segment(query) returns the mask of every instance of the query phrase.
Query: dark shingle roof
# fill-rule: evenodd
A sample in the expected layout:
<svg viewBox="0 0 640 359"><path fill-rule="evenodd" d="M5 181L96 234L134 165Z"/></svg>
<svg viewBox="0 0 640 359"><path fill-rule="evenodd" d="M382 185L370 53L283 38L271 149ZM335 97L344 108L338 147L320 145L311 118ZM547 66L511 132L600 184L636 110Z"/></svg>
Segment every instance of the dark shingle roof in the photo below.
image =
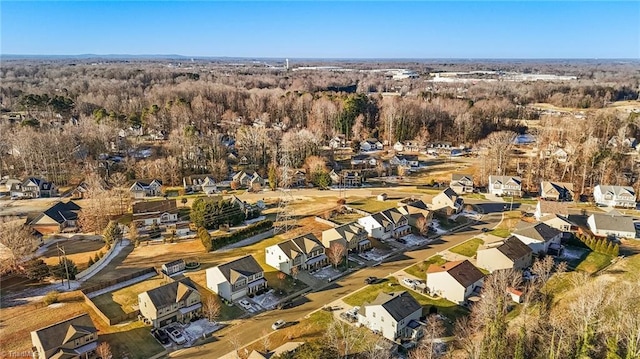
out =
<svg viewBox="0 0 640 359"><path fill-rule="evenodd" d="M45 352L46 351L57 348L74 339L77 337L98 332L88 314L83 314L78 316L52 325L35 331L34 332L39 339Z"/></svg>
<svg viewBox="0 0 640 359"><path fill-rule="evenodd" d="M232 272L238 273L243 275L247 277L264 271L262 267L258 263L251 255L248 255L232 261L218 266L218 268L225 277L230 283L234 283L237 279L237 275L232 275Z"/></svg>
<svg viewBox="0 0 640 359"><path fill-rule="evenodd" d="M519 235L530 238L535 239L539 241L544 242L548 241L555 237L561 233L560 231L546 224L541 222L532 226L518 230L512 233L515 235Z"/></svg>
<svg viewBox="0 0 640 359"><path fill-rule="evenodd" d="M172 212L177 210L177 205L175 199L165 199L167 200L151 201L139 202L133 204L133 214L147 213L160 212Z"/></svg>
<svg viewBox="0 0 640 359"><path fill-rule="evenodd" d="M157 309L176 303L187 298L192 293L197 291L196 287L190 279L186 278L179 281L173 282L167 284L150 290L146 292L156 309Z"/></svg>
<svg viewBox="0 0 640 359"><path fill-rule="evenodd" d="M465 288L471 285L484 277L484 274L470 262L467 260L462 261L448 262L441 266L431 264L427 270L427 273L447 272L458 282Z"/></svg>
<svg viewBox="0 0 640 359"><path fill-rule="evenodd" d="M78 215L77 212L82 208L72 201L68 202L59 202L43 212L43 215L45 215L56 221L57 223L61 224L68 220L76 220ZM42 216L37 216L32 219L33 222L39 220Z"/></svg>
<svg viewBox="0 0 640 359"><path fill-rule="evenodd" d="M400 321L423 307L406 291L401 292L385 293L380 293L373 302L367 305L381 305L396 321Z"/></svg>
<svg viewBox="0 0 640 359"><path fill-rule="evenodd" d="M501 245L496 248L508 258L512 260L516 260L526 256L531 253L532 253L532 249L521 241L515 236L511 236L505 240L502 245Z"/></svg>

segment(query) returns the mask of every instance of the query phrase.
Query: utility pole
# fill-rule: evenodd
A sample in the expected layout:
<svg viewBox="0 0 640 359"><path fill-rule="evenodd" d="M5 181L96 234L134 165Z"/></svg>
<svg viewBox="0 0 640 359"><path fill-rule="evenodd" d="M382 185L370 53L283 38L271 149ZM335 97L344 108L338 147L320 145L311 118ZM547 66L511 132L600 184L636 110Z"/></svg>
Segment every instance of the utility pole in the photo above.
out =
<svg viewBox="0 0 640 359"><path fill-rule="evenodd" d="M66 252L64 248L57 245L57 247L60 253L62 253L63 257L65 270L67 281L68 289L70 289L70 281L69 276L68 265L66 256Z"/></svg>

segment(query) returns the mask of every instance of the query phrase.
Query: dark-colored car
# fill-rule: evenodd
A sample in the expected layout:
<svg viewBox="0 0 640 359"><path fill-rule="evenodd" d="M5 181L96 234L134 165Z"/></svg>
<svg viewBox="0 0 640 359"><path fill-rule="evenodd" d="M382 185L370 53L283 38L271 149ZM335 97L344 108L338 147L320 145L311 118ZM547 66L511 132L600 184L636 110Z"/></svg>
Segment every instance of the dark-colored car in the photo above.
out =
<svg viewBox="0 0 640 359"><path fill-rule="evenodd" d="M489 232L489 229L487 228L482 228L481 231L484 232Z"/></svg>
<svg viewBox="0 0 640 359"><path fill-rule="evenodd" d="M365 279L365 283L367 284L371 284L376 283L378 279L376 277L370 276Z"/></svg>
<svg viewBox="0 0 640 359"><path fill-rule="evenodd" d="M291 301L288 301L281 303L278 305L278 309L287 309L293 307L293 302Z"/></svg>
<svg viewBox="0 0 640 359"><path fill-rule="evenodd" d="M407 243L405 239L401 238L397 238L396 241L400 243L405 244Z"/></svg>
<svg viewBox="0 0 640 359"><path fill-rule="evenodd" d="M169 344L169 338L165 331L162 329L156 329L152 331L153 336L162 344Z"/></svg>

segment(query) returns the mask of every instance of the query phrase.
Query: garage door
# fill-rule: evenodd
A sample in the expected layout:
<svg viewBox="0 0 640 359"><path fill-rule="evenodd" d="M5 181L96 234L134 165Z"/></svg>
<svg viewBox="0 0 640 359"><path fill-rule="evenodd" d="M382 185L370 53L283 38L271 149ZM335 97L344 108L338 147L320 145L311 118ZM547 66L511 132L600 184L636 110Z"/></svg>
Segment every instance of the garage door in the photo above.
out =
<svg viewBox="0 0 640 359"><path fill-rule="evenodd" d="M160 321L160 327L163 327L169 324L177 321L177 315Z"/></svg>

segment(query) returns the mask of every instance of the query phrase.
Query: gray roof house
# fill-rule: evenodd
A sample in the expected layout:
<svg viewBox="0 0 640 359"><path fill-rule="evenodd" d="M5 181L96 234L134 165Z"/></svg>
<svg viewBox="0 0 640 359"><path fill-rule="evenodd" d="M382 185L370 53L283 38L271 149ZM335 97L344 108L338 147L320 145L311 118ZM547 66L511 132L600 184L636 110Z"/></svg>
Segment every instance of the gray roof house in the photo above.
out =
<svg viewBox="0 0 640 359"><path fill-rule="evenodd" d="M422 325L419 321L422 314L422 307L406 290L401 292L385 293L379 293L375 300L370 303L364 303L361 310L358 314L358 322L373 331L381 333L383 337L393 341L400 338L419 339L423 334Z"/></svg>
<svg viewBox="0 0 640 359"><path fill-rule="evenodd" d="M532 249L517 238L512 236L502 241L488 244L480 247L477 252L477 265L490 271L491 272L502 269L524 269L530 266L532 262Z"/></svg>
<svg viewBox="0 0 640 359"><path fill-rule="evenodd" d="M516 237L532 249L534 253L538 254L542 253L545 254L548 252L550 246L559 246L562 238L562 232L544 223L538 223L512 232L512 235Z"/></svg>
<svg viewBox="0 0 640 359"><path fill-rule="evenodd" d="M522 196L522 181L521 177L515 176L503 176L489 175L488 191L489 193L498 196L514 196L518 197Z"/></svg>
<svg viewBox="0 0 640 359"><path fill-rule="evenodd" d="M469 193L473 192L474 186L473 175L453 173L451 176L450 188L454 190L456 194L460 195L465 193Z"/></svg>
<svg viewBox="0 0 640 359"><path fill-rule="evenodd" d="M574 192L574 188L572 183L557 182L545 181L541 181L541 187L540 198L549 200L562 201L566 201L570 202L574 200L575 197Z"/></svg>
<svg viewBox="0 0 640 359"><path fill-rule="evenodd" d="M441 266L438 266L433 264L428 267L426 274L426 287L430 293L443 297L457 304L465 304L468 298L478 292L482 286L484 278L484 274L470 262L467 260L462 261L448 262Z"/></svg>
<svg viewBox="0 0 640 359"><path fill-rule="evenodd" d="M316 238L314 234L309 233L304 235L278 243L272 246L265 248L266 263L271 266L289 275L294 274L293 272L301 270L314 270L324 265L327 261L327 257L325 254L325 248L321 241Z"/></svg>
<svg viewBox="0 0 640 359"><path fill-rule="evenodd" d="M98 345L97 338L98 340L97 330L88 314L83 314L72 318L35 331L31 332L31 336L34 353L38 359L53 359L92 358Z"/></svg>
<svg viewBox="0 0 640 359"><path fill-rule="evenodd" d="M172 282L139 294L138 297L138 304L141 315L156 328L165 326L174 322L188 323L190 319L199 315L202 309L201 297L195 285L188 277L179 281Z"/></svg>
<svg viewBox="0 0 640 359"><path fill-rule="evenodd" d="M594 200L598 205L613 207L617 207L636 208L636 194L634 189L630 186L596 185L593 192Z"/></svg>
<svg viewBox="0 0 640 359"><path fill-rule="evenodd" d="M633 220L631 217L623 216L615 214L606 214L594 213L588 217L587 222L590 230L597 236L606 236L604 237L614 236L618 238L636 238L636 232Z"/></svg>
<svg viewBox="0 0 640 359"><path fill-rule="evenodd" d="M350 251L354 251L359 252L371 248L371 243L368 238L368 234L363 226L356 222L352 222L325 230L322 234L322 243L326 248L330 248L335 243L339 243L344 246Z"/></svg>
<svg viewBox="0 0 640 359"><path fill-rule="evenodd" d="M221 297L229 301L233 302L240 299L245 296L261 290L267 287L267 281L264 277L264 270L251 255L248 255L215 267L209 268L206 271L207 287Z"/></svg>

